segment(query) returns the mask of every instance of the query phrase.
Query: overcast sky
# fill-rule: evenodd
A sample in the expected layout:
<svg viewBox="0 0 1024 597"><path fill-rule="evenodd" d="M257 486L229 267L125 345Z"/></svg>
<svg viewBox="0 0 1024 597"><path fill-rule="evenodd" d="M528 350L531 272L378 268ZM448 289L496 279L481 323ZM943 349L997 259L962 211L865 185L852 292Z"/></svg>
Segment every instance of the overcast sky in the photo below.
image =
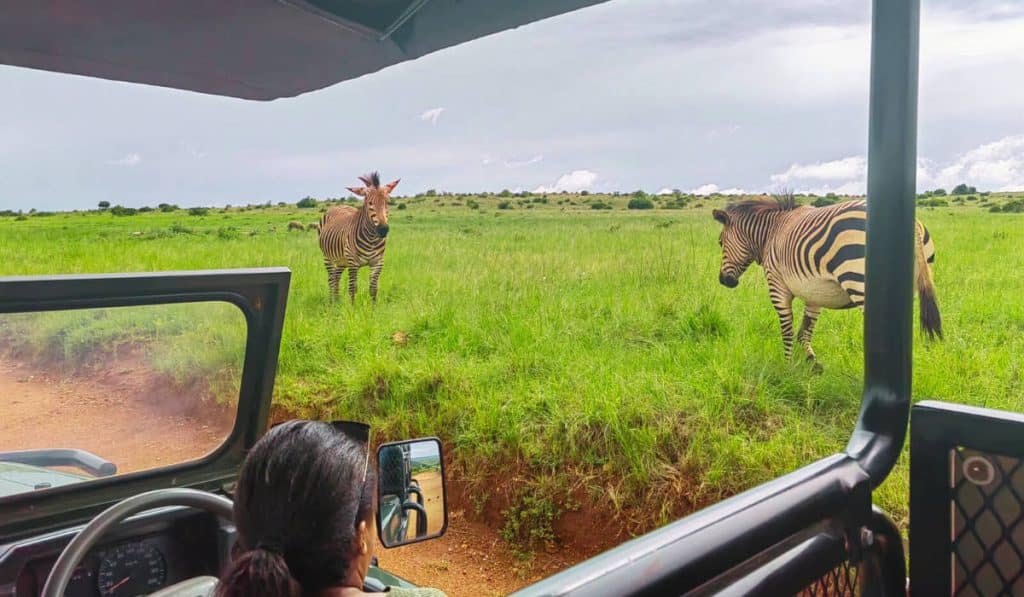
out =
<svg viewBox="0 0 1024 597"><path fill-rule="evenodd" d="M252 102L166 89L0 66L0 209L68 209L93 207L101 199L133 207L168 202L184 205L225 205L344 195L360 173L377 168L385 179L402 178L396 194L434 189L456 191L519 189L658 191L663 189L772 191L785 187L814 191L862 192L864 187L869 53L869 2L841 0L772 1L614 0L608 3L482 39L303 96L270 102ZM1024 2L925 0L922 31L919 188L950 187L962 181L990 190L1024 188Z"/></svg>

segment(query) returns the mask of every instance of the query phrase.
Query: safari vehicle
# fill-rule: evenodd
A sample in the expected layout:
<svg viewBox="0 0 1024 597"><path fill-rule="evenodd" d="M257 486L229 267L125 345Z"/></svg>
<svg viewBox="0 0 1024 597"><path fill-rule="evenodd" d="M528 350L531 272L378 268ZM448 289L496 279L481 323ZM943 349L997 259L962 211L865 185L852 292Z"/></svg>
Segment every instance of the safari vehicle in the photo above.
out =
<svg viewBox="0 0 1024 597"><path fill-rule="evenodd" d="M1024 442L1024 416L936 402L922 402L911 408L912 290L917 124L919 0L873 0L868 174L867 285L871 290L864 311L865 375L861 413L845 450L644 535L521 590L518 595L783 595L787 594L940 595L1024 594ZM266 426L288 284L286 270L17 279L0 281L0 313L205 301L229 301L245 314L245 354L235 421L226 440L207 456L177 465L0 497L0 595L59 595L70 581L74 594L108 593L121 568L137 569L144 579L137 592L160 588L162 594L198 594L188 585L164 586L193 579L205 591L229 553L234 531L229 524L231 484L246 451ZM600 0L382 0L378 1L262 0L235 2L140 3L121 1L81 4L72 11L53 3L8 3L0 7L0 63L261 100L294 95L348 79L461 42L588 5ZM911 477L908 579L904 541L893 522L872 504L872 492L887 478L904 446L909 422ZM388 578L377 568L373 578Z"/></svg>

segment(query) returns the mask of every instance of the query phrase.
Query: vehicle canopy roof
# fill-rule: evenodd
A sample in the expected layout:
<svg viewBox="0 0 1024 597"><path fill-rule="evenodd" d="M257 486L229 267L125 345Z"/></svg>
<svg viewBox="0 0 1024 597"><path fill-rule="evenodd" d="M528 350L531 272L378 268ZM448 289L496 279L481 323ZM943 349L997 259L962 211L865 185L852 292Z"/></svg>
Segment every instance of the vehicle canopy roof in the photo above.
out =
<svg viewBox="0 0 1024 597"><path fill-rule="evenodd" d="M487 35L605 1L593 0L177 0L59 0L44 2L10 2L0 4L0 64L3 64L257 100L268 100L299 95Z"/></svg>

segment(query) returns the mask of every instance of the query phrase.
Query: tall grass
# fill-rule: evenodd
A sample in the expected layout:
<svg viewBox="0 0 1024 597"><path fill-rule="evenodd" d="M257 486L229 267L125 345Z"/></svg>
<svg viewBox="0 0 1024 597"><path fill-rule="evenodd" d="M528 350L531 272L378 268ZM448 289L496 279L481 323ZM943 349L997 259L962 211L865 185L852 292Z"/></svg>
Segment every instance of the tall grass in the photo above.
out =
<svg viewBox="0 0 1024 597"><path fill-rule="evenodd" d="M359 418L371 422L383 437L440 435L454 455L453 471L468 487L514 476L517 484L579 492L650 527L695 506L741 490L844 448L857 414L862 378L862 313L856 310L823 312L813 342L826 371L816 376L804 362L784 363L778 325L761 271L754 267L733 291L718 285L717 225L710 216L711 199L682 209L626 211L622 198L570 197L577 205L555 203L498 210L498 198L475 198L476 209L409 200L407 209L393 211L378 306L370 306L364 269L356 306L330 303L315 233L285 232L289 219L315 220L316 211L279 208L191 217L178 213L122 217L68 214L22 221L0 218L0 258L7 274L136 271L287 265L294 272L275 392L275 403L303 416ZM918 341L915 357L915 396L1023 411L1024 287L1023 221L1014 214L992 214L974 206L920 210L936 241L935 279L947 340L933 345ZM905 458L877 494L882 506L902 519L906 516L907 472ZM583 200L610 202L614 210L591 210ZM200 333L216 334L218 323L211 320ZM195 351L206 350L194 334Z"/></svg>

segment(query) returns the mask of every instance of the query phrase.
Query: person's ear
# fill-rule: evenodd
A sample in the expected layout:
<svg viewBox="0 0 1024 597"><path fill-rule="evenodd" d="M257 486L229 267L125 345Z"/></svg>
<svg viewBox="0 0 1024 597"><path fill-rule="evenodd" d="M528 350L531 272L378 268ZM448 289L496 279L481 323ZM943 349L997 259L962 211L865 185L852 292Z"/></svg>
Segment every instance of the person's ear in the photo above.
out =
<svg viewBox="0 0 1024 597"><path fill-rule="evenodd" d="M358 528L358 537L360 552L361 555L366 555L369 550L369 531L365 521L361 521Z"/></svg>

